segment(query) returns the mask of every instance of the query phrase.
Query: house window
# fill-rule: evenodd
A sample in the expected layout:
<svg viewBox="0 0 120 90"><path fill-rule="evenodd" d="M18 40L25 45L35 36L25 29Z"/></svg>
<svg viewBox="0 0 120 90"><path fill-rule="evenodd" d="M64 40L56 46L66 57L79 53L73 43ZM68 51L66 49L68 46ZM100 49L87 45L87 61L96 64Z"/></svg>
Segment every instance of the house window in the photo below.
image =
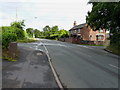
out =
<svg viewBox="0 0 120 90"><path fill-rule="evenodd" d="M74 33L76 33L76 30L74 30Z"/></svg>
<svg viewBox="0 0 120 90"><path fill-rule="evenodd" d="M74 30L72 30L72 35L74 32Z"/></svg>
<svg viewBox="0 0 120 90"><path fill-rule="evenodd" d="M102 40L104 39L104 36L103 35L99 35L99 39Z"/></svg>
<svg viewBox="0 0 120 90"><path fill-rule="evenodd" d="M91 38L92 36L93 35L88 36Z"/></svg>
<svg viewBox="0 0 120 90"><path fill-rule="evenodd" d="M97 41L99 36L97 35L96 35L96 39Z"/></svg>
<svg viewBox="0 0 120 90"><path fill-rule="evenodd" d="M103 40L104 38L104 36L102 35L96 35L96 40Z"/></svg>

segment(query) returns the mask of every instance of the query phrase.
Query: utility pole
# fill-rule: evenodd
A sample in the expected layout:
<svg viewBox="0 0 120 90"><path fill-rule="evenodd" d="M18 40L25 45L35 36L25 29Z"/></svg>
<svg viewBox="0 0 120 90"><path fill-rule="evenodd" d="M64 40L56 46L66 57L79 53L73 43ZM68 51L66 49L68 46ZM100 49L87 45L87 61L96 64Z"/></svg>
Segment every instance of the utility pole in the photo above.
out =
<svg viewBox="0 0 120 90"><path fill-rule="evenodd" d="M33 38L35 38L34 29L33 31ZM37 19L37 17L34 17L34 19Z"/></svg>
<svg viewBox="0 0 120 90"><path fill-rule="evenodd" d="M16 23L18 18L17 11L17 7L16 9Z"/></svg>

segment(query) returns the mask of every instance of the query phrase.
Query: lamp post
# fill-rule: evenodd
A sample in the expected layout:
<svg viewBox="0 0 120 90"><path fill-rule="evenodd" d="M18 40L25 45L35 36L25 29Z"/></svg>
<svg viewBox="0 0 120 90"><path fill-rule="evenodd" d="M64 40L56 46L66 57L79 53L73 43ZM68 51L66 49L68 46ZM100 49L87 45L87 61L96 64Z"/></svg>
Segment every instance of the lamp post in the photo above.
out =
<svg viewBox="0 0 120 90"><path fill-rule="evenodd" d="M33 38L35 38L34 29L33 31ZM37 17L33 17L36 19L37 19Z"/></svg>

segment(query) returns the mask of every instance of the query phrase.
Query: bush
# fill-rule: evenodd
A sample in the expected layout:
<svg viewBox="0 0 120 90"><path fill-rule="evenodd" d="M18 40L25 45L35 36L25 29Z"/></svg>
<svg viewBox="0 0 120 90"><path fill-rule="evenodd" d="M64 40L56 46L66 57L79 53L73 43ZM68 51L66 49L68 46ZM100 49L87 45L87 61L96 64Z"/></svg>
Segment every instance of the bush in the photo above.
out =
<svg viewBox="0 0 120 90"><path fill-rule="evenodd" d="M15 32L16 36L17 34L17 39L20 40L24 39L25 37L25 35L24 30L22 30L18 28L14 28Z"/></svg>
<svg viewBox="0 0 120 90"><path fill-rule="evenodd" d="M10 42L16 41L17 39L17 38L16 34L12 33L4 32L2 35L2 48L8 48Z"/></svg>

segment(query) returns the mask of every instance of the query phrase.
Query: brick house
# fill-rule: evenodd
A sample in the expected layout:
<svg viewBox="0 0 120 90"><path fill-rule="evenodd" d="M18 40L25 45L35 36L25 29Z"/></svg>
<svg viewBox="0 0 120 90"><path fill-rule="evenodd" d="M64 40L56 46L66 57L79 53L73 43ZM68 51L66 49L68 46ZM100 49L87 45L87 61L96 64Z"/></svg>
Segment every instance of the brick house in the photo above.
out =
<svg viewBox="0 0 120 90"><path fill-rule="evenodd" d="M106 30L104 29L100 29L96 31L93 31L90 27L89 25L88 28L86 23L85 23L78 25L76 25L76 21L75 21L72 28L69 30L70 35L69 40L70 38L70 42L74 43L87 44L103 44L106 39Z"/></svg>

